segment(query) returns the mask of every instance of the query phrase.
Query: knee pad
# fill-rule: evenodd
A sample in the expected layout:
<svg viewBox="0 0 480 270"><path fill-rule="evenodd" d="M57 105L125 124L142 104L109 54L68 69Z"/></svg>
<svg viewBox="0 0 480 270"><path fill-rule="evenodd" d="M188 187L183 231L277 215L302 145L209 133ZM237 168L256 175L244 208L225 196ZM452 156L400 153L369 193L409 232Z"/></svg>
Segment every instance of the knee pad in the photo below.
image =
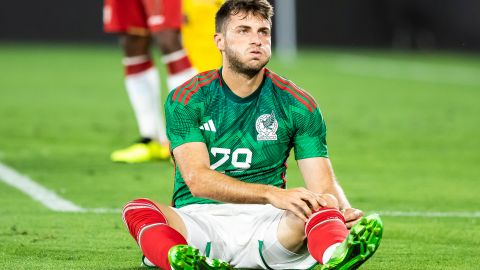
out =
<svg viewBox="0 0 480 270"><path fill-rule="evenodd" d="M147 199L141 198L128 202L124 207L122 213L123 220L130 233L134 239L138 242L139 234L144 228L156 225L164 224L168 224L167 219L158 207L157 207L153 201Z"/></svg>

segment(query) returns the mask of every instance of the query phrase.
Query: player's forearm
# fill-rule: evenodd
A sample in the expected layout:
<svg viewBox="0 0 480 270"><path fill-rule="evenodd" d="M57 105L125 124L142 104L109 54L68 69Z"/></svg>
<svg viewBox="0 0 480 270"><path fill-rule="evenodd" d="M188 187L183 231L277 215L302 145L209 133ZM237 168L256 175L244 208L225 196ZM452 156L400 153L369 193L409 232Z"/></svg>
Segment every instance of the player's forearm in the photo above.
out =
<svg viewBox="0 0 480 270"><path fill-rule="evenodd" d="M269 193L277 187L260 184L246 183L218 172L210 169L202 169L196 171L195 174L184 177L185 181L190 189L192 196L206 198L227 203L260 204L264 204L269 203Z"/></svg>
<svg viewBox="0 0 480 270"><path fill-rule="evenodd" d="M337 198L339 205L340 209L345 209L350 208L350 204L347 199L341 187L336 180L330 160L327 158L307 158L309 159L298 160L298 164L305 182L307 188L312 191L321 194L328 193L333 195Z"/></svg>
<svg viewBox="0 0 480 270"><path fill-rule="evenodd" d="M333 180L333 182L329 190L327 190L327 192L332 194L333 195L337 198L339 204L339 208L342 210L344 209L351 208L351 206L343 190L336 180Z"/></svg>

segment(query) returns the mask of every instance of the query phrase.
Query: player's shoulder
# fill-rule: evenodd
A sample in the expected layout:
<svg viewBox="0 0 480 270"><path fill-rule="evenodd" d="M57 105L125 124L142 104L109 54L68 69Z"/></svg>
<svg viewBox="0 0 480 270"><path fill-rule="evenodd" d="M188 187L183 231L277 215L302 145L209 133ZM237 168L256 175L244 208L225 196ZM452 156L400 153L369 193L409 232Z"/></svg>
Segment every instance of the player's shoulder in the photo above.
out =
<svg viewBox="0 0 480 270"><path fill-rule="evenodd" d="M208 92L209 89L217 83L220 77L217 69L211 70L199 73L176 88L171 91L168 98L169 102L177 103L181 103L186 105L193 99L205 96L200 93L204 92Z"/></svg>
<svg viewBox="0 0 480 270"><path fill-rule="evenodd" d="M265 76L271 81L275 91L293 105L305 108L312 112L317 108L317 104L312 96L305 90L296 85L295 83L287 79L268 69L265 69Z"/></svg>

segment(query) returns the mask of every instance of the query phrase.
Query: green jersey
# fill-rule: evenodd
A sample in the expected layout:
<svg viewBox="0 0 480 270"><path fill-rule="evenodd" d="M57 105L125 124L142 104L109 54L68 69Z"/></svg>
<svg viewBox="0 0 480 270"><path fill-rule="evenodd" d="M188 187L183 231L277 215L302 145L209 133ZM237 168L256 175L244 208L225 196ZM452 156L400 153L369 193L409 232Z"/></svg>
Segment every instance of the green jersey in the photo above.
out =
<svg viewBox="0 0 480 270"><path fill-rule="evenodd" d="M242 98L234 94L222 79L220 69L201 73L171 92L165 104L167 129L167 133L172 149L189 142L203 142L207 147L210 159L210 168L242 181L250 183L258 183L286 188L286 161L293 146L296 160L314 157L327 157L326 128L322 115L315 102L311 96L291 82L266 69L262 83L257 90L248 97ZM219 203L205 198L193 197L180 172L176 166L173 205L177 208L191 204Z"/></svg>

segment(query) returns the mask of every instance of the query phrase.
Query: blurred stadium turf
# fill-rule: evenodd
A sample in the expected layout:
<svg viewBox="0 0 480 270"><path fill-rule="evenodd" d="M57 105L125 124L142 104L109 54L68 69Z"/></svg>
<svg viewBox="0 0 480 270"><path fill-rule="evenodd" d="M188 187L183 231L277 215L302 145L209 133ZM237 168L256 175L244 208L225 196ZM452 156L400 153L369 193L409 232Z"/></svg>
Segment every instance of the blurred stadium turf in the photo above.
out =
<svg viewBox="0 0 480 270"><path fill-rule="evenodd" d="M403 213L464 212L468 215L477 212L477 217L411 217L384 215L385 233L379 252L361 269L475 269L480 263L480 186L477 181L480 177L480 57L463 55L404 54L383 52L342 52L309 50L301 52L295 62L285 63L274 58L269 67L311 92L319 103L327 122L330 153L337 176L353 205L366 211L399 211ZM152 163L136 165L113 164L108 160L111 150L127 145L137 138L136 126L123 84L119 49L115 47L87 47L3 44L0 49L0 162L13 168L74 203L88 209L95 208L119 209L130 199L145 196L168 204L172 187L173 167L168 163ZM140 262L141 253L124 228L119 213L62 213L51 211L19 191L0 181L0 269L137 269ZM288 173L289 187L301 185L299 173L291 159Z"/></svg>

